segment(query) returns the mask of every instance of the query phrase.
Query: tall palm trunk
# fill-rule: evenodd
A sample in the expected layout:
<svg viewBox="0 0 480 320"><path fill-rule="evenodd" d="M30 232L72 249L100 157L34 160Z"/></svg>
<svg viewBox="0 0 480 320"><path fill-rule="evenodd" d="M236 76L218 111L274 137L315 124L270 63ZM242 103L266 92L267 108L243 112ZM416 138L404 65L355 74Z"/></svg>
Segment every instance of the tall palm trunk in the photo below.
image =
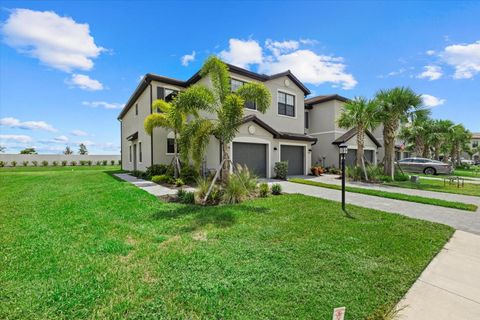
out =
<svg viewBox="0 0 480 320"><path fill-rule="evenodd" d="M391 177L393 180L394 176L394 169L395 141L395 137L396 125L395 127L396 119L395 121L391 121L384 124L383 134L384 138L384 146L385 150L384 163L384 174Z"/></svg>
<svg viewBox="0 0 480 320"><path fill-rule="evenodd" d="M428 144L424 144L422 155L423 158L429 158L430 156L430 148Z"/></svg>
<svg viewBox="0 0 480 320"><path fill-rule="evenodd" d="M224 161L223 165L222 172L221 176L222 182L226 183L227 182L230 171L230 160L229 156L228 143L226 143L222 142L222 160Z"/></svg>
<svg viewBox="0 0 480 320"><path fill-rule="evenodd" d="M368 180L368 176L366 170L364 158L364 142L365 132L363 128L358 126L357 131L357 144L356 161L356 165L361 167L364 174L365 180L369 181Z"/></svg>
<svg viewBox="0 0 480 320"><path fill-rule="evenodd" d="M440 144L438 143L436 143L434 147L434 154L435 160L440 160Z"/></svg>
<svg viewBox="0 0 480 320"><path fill-rule="evenodd" d="M414 152L416 156L419 156L423 154L424 150L424 145L423 138L418 135L415 138L415 143Z"/></svg>

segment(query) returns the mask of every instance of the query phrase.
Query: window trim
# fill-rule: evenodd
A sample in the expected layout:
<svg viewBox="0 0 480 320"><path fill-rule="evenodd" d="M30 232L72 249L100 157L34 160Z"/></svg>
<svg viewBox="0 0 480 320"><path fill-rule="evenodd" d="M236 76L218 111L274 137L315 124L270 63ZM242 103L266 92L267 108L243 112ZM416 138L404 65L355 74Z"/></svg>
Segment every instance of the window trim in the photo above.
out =
<svg viewBox="0 0 480 320"><path fill-rule="evenodd" d="M129 161L131 164L132 160L132 146L130 143L129 150Z"/></svg>
<svg viewBox="0 0 480 320"><path fill-rule="evenodd" d="M276 112L277 116L284 117L291 119L297 119L298 114L297 105L297 96L295 93L285 90L281 89L277 89L277 95ZM295 116L291 116L280 114L278 109L279 97L279 93L281 93L293 96L294 98L294 112Z"/></svg>
<svg viewBox="0 0 480 320"><path fill-rule="evenodd" d="M167 135L166 144L167 142L166 149L166 155L175 155L175 153L173 152L169 152L168 149L168 142L169 140L173 140L173 142L174 144L174 138L168 138L168 137ZM175 147L175 145L173 144L174 149Z"/></svg>
<svg viewBox="0 0 480 320"><path fill-rule="evenodd" d="M138 106L138 101L135 105L135 116L138 116L138 112L139 114L138 109L139 111Z"/></svg>

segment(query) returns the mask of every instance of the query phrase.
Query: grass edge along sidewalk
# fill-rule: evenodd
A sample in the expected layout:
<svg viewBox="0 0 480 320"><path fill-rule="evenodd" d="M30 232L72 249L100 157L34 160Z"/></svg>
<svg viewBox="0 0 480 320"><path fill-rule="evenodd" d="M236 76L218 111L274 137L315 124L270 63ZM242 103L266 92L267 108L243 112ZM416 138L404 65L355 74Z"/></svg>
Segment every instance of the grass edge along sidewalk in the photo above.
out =
<svg viewBox="0 0 480 320"><path fill-rule="evenodd" d="M399 200L413 202L424 204L439 206L469 211L473 211L473 212L477 210L477 206L473 204L468 204L460 202L456 202L444 200L411 195L383 191L363 188L357 187L346 186L346 191L349 192L358 193L367 195ZM337 190L341 190L341 185L336 185L330 184L298 178L292 178L288 180L290 182L314 186L332 189Z"/></svg>

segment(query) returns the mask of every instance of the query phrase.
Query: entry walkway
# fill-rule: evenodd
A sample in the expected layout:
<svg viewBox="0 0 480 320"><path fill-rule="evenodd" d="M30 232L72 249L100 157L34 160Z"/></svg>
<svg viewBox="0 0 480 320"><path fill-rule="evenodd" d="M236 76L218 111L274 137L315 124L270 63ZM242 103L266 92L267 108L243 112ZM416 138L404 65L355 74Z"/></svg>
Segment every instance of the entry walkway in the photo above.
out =
<svg viewBox="0 0 480 320"><path fill-rule="evenodd" d="M427 267L396 308L400 310L399 319L410 320L459 320L480 319L480 236L460 231L456 231L451 239Z"/></svg>
<svg viewBox="0 0 480 320"><path fill-rule="evenodd" d="M158 197L158 196L173 195L179 191L176 189L170 188L145 180L137 178L128 174L114 174L119 178L130 183L151 194ZM193 191L193 188L185 188L186 191Z"/></svg>

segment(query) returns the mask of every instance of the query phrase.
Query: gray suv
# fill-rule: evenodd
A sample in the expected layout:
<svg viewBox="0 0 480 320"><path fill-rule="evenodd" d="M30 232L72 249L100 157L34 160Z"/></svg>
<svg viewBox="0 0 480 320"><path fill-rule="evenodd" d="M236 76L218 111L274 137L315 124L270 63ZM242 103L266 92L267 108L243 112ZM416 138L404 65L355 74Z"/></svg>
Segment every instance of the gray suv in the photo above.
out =
<svg viewBox="0 0 480 320"><path fill-rule="evenodd" d="M423 173L428 175L445 174L451 174L453 171L453 166L450 164L435 160L423 158L405 158L397 162L400 166L402 170L409 172L416 173Z"/></svg>

